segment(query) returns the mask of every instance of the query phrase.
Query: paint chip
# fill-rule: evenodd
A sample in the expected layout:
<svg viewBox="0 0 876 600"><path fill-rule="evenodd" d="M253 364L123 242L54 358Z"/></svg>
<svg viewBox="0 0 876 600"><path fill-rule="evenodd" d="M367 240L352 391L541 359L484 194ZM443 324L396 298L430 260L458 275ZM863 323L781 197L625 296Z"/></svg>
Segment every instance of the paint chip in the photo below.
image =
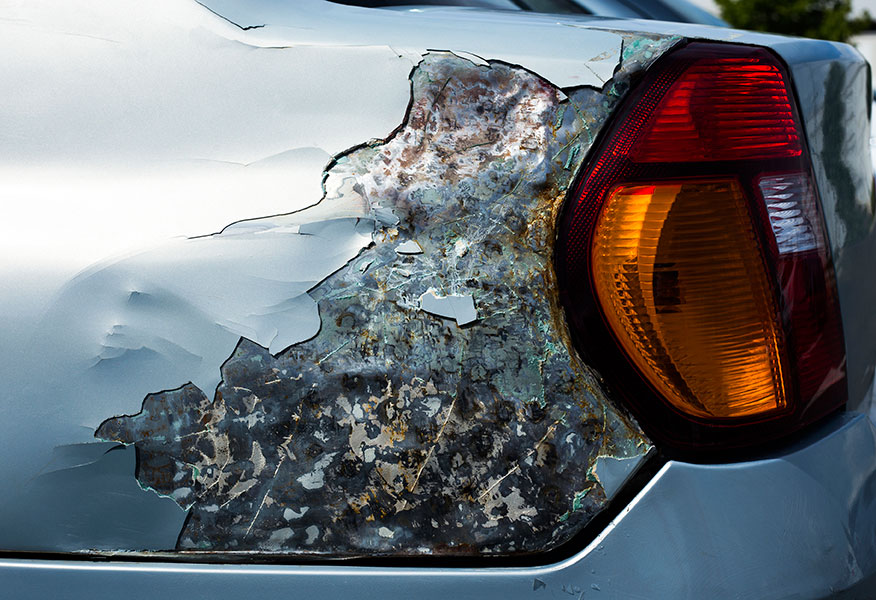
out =
<svg viewBox="0 0 876 600"><path fill-rule="evenodd" d="M407 240L396 247L396 252L400 254L410 255L415 254L422 254L423 250L419 244L414 240Z"/></svg>
<svg viewBox="0 0 876 600"><path fill-rule="evenodd" d="M477 66L489 66L489 62L483 58L477 55L470 52L458 51L450 51L455 55L466 60L468 60Z"/></svg>
<svg viewBox="0 0 876 600"><path fill-rule="evenodd" d="M319 534L319 529L316 525L312 525L307 527L305 531L307 538L305 541L305 544L310 545L316 540Z"/></svg>
<svg viewBox="0 0 876 600"><path fill-rule="evenodd" d="M303 507L297 512L290 508L285 508L283 514L284 519L288 521L294 519L298 519L304 516L304 515L309 509L309 507Z"/></svg>
<svg viewBox="0 0 876 600"><path fill-rule="evenodd" d="M431 314L442 317L455 319L458 325L463 326L476 321L478 317L473 298L471 295L462 295L454 294L447 296L438 296L433 289L431 289L419 297L420 309Z"/></svg>
<svg viewBox="0 0 876 600"><path fill-rule="evenodd" d="M598 456L593 469L594 474L602 486L607 498L613 497L641 463L644 455L639 455L627 458L619 458L611 456L602 455Z"/></svg>

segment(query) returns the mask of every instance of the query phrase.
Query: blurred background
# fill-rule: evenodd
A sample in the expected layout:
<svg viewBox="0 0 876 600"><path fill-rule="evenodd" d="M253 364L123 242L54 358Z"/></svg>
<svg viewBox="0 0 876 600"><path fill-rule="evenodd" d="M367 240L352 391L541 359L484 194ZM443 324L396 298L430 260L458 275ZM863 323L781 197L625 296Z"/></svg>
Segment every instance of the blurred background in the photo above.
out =
<svg viewBox="0 0 876 600"><path fill-rule="evenodd" d="M876 23L873 18L876 14L876 0L689 0L695 5L723 19L736 28L766 31L853 43L871 64L876 64Z"/></svg>

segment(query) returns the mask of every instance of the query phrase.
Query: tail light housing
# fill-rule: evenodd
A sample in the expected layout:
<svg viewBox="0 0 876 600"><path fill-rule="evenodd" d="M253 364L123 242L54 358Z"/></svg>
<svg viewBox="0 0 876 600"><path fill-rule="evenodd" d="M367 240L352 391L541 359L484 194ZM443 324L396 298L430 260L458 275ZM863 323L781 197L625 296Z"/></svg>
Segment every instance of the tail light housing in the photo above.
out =
<svg viewBox="0 0 876 600"><path fill-rule="evenodd" d="M791 434L844 405L846 399L845 352L833 271L806 145L787 70L775 55L762 48L712 43L690 43L657 62L634 89L581 174L561 218L555 259L561 296L576 346L602 373L652 438L668 450L701 454L757 446Z"/></svg>

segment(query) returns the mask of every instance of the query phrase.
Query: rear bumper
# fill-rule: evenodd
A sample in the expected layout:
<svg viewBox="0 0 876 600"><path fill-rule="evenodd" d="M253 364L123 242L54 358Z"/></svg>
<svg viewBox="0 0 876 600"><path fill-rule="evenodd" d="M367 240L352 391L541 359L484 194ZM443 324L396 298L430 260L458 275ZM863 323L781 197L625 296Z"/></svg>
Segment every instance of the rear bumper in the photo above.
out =
<svg viewBox="0 0 876 600"><path fill-rule="evenodd" d="M670 461L591 545L566 561L542 567L503 569L433 569L320 566L217 565L0 559L0 587L12 598L153 598L158 597L253 598L360 598L415 597L419 599L544 597L605 598L821 598L853 587L855 597L876 597L876 590L861 589L876 584L876 429L866 415L841 415L780 457L730 465L695 465Z"/></svg>

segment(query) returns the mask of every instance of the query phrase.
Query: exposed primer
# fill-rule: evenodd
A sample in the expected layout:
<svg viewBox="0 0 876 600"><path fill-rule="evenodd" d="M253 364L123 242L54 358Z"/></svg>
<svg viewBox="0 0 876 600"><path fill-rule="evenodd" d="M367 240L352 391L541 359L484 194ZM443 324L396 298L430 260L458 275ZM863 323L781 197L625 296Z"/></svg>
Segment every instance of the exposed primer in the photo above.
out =
<svg viewBox="0 0 876 600"><path fill-rule="evenodd" d="M337 159L326 173L326 198L313 210L324 219L334 205L361 205L374 223L373 245L309 292L319 305L322 328L317 336L276 355L244 338L222 368L223 379L212 400L193 384L147 396L140 414L110 419L98 428L97 437L137 445L140 482L190 508L190 516L179 538L178 549L332 555L447 553L482 554L542 551L567 540L606 504L606 492L592 472L599 458L635 459L651 447L637 426L610 405L593 373L573 354L555 292L552 258L555 219L574 172L587 152L591 133L603 126L632 73L670 46L670 41L650 40L625 60L613 83L614 94L586 88L562 91L524 69L494 62L482 67L449 53L429 53L411 75L413 100L406 121L391 139L363 146ZM470 298L479 319L465 327L420 310L422 297ZM423 254L397 252L415 239Z"/></svg>

